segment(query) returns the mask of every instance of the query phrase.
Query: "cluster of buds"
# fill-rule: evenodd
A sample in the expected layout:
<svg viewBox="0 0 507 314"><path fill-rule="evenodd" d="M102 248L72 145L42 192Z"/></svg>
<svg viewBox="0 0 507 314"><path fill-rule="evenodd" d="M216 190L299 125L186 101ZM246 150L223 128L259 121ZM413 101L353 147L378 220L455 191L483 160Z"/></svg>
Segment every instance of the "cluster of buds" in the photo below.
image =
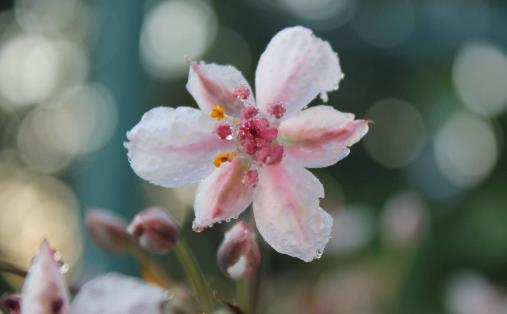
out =
<svg viewBox="0 0 507 314"><path fill-rule="evenodd" d="M91 237L99 246L108 251L117 253L127 251L138 246L153 254L165 254L173 248L178 240L180 232L177 224L173 221L164 208L152 207L139 212L128 226L124 220L113 213L98 209L89 209L87 216L87 224ZM251 226L244 221L239 221L226 233L217 253L217 263L225 275L233 279L250 278L255 274L260 264L261 256L255 233Z"/></svg>
<svg viewBox="0 0 507 314"><path fill-rule="evenodd" d="M179 235L179 229L177 225L168 214L165 209L158 207L153 207L143 210L137 214L129 225L120 217L108 211L97 209L92 209L88 211L87 218L87 226L91 237L98 246L110 252L119 253L135 248L136 244L147 251L156 254L164 254L171 250L177 242Z"/></svg>

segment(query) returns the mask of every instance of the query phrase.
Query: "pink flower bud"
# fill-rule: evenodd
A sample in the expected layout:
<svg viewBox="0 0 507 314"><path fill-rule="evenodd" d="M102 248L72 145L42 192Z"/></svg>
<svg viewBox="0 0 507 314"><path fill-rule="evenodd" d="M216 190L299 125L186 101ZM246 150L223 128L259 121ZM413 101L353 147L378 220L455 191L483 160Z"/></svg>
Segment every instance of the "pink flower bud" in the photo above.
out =
<svg viewBox="0 0 507 314"><path fill-rule="evenodd" d="M134 240L127 231L127 222L120 217L108 211L100 209L89 209L87 213L87 226L91 237L96 244L105 250L117 253L122 252L130 248L134 244Z"/></svg>
<svg viewBox="0 0 507 314"><path fill-rule="evenodd" d="M0 297L0 305L8 310L10 314L19 314L20 312L21 296L18 294L5 294Z"/></svg>
<svg viewBox="0 0 507 314"><path fill-rule="evenodd" d="M128 232L137 240L140 246L150 252L157 254L164 254L174 247L179 237L179 231L178 227L168 214L165 209L158 207L153 207L144 210L137 214L128 228Z"/></svg>
<svg viewBox="0 0 507 314"><path fill-rule="evenodd" d="M261 258L256 236L249 224L243 221L238 221L229 231L225 233L224 239L218 250L217 257L217 261L219 266L225 275L233 279L246 278L252 277L255 273L259 266Z"/></svg>

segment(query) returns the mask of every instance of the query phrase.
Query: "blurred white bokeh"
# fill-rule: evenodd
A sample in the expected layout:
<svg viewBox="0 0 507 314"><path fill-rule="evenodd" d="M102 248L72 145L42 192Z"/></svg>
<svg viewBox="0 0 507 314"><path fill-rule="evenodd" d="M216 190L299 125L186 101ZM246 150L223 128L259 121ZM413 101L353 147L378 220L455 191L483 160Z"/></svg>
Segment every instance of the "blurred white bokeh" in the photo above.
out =
<svg viewBox="0 0 507 314"><path fill-rule="evenodd" d="M454 275L448 283L445 295L445 299L446 305L451 314L502 314L507 313L507 296L498 289L486 279L477 273L467 271Z"/></svg>
<svg viewBox="0 0 507 314"><path fill-rule="evenodd" d="M435 157L439 168L443 175L454 185L461 188L473 187L483 181L492 171L496 163L498 156L498 150L496 136L492 125L487 121L464 111L460 111L452 114L447 120L438 132L435 139Z"/></svg>
<svg viewBox="0 0 507 314"><path fill-rule="evenodd" d="M402 100L396 99L383 99L373 105L366 114L366 118L372 121L371 130L364 140L364 144L367 151L374 160L384 166L392 168L398 168L406 166L418 158L422 152L426 141L426 128L422 116L414 106Z"/></svg>
<svg viewBox="0 0 507 314"><path fill-rule="evenodd" d="M167 0L159 3L148 12L141 30L140 49L143 64L148 73L159 79L173 79L184 75L188 69L188 59L199 59L214 40L217 32L217 21L214 11L208 3L200 0Z"/></svg>
<svg viewBox="0 0 507 314"><path fill-rule="evenodd" d="M504 111L507 105L507 55L493 44L475 42L464 45L459 51L455 59L452 72L454 85L459 95L467 107L476 113L487 116L494 116Z"/></svg>
<svg viewBox="0 0 507 314"><path fill-rule="evenodd" d="M75 157L92 152L102 147L110 138L115 130L117 118L117 109L113 98L104 86L94 84L92 85L78 86L70 89L49 105L45 105L30 112L21 123L17 139L19 151L24 162L33 170L45 173L53 173L63 170Z"/></svg>

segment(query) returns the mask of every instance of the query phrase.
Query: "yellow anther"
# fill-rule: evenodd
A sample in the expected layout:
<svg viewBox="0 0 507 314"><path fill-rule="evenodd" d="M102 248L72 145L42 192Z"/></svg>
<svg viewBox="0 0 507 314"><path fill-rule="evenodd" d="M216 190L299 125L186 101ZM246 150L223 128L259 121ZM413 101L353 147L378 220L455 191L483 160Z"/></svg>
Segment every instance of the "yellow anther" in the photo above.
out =
<svg viewBox="0 0 507 314"><path fill-rule="evenodd" d="M213 162L215 166L216 167L220 167L222 163L232 161L233 157L234 154L231 154L227 152L222 152L218 154L217 154Z"/></svg>
<svg viewBox="0 0 507 314"><path fill-rule="evenodd" d="M216 120L223 120L225 117L225 113L224 109L220 106L218 105L216 105L212 107L210 114L211 117Z"/></svg>

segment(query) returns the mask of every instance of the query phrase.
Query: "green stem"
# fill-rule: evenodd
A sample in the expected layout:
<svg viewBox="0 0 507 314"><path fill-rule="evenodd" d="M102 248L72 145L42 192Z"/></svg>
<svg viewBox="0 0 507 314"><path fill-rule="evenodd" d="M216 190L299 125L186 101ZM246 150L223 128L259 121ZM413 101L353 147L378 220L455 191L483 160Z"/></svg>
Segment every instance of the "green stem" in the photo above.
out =
<svg viewBox="0 0 507 314"><path fill-rule="evenodd" d="M238 279L240 280L236 280L236 289L237 297L240 308L244 310L245 313L251 314L252 310L252 284L251 280L247 279Z"/></svg>
<svg viewBox="0 0 507 314"><path fill-rule="evenodd" d="M180 238L177 242L175 248L175 252L178 259L189 282L197 297L202 304L205 310L211 310L211 298L210 293L202 272L199 266L191 252L187 244Z"/></svg>
<svg viewBox="0 0 507 314"><path fill-rule="evenodd" d="M13 274L21 277L25 277L27 275L27 271L26 271L11 263L6 261L0 261L0 272L4 272Z"/></svg>

